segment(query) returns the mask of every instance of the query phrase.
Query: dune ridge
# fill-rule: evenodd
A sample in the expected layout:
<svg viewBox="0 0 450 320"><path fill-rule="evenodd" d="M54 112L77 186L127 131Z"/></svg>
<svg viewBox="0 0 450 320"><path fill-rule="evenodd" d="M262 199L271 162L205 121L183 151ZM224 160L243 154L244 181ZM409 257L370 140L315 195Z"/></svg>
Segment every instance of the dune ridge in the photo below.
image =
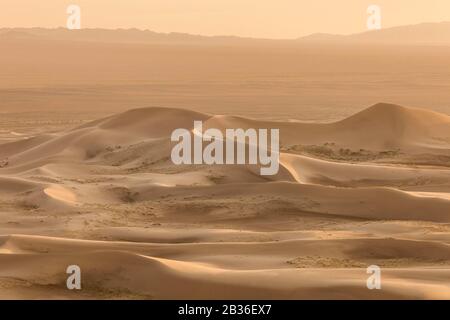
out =
<svg viewBox="0 0 450 320"><path fill-rule="evenodd" d="M322 298L405 299L449 299L450 247L450 116L424 110L383 103L379 103L343 120L330 123L311 123L258 120L232 116L208 114L173 108L140 108L88 122L68 130L0 144L0 298L41 298L64 299L88 298L159 299L169 298L300 299ZM281 154L279 174L269 177L259 176L258 165L195 165L175 166L170 159L172 131L178 128L193 129L194 121L202 120L204 128L280 129ZM65 289L65 268L71 264L79 264L83 271L84 290L78 293ZM366 269L371 263L383 267L383 290L377 292L366 289Z"/></svg>

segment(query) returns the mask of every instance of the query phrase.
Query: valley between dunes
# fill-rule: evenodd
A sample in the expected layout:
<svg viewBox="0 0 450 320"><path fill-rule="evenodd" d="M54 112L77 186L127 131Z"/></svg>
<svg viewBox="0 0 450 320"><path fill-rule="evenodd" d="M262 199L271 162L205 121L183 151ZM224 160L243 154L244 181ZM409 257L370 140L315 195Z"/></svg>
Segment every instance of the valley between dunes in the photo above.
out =
<svg viewBox="0 0 450 320"><path fill-rule="evenodd" d="M327 123L257 120L231 116L205 114L183 109L159 108L136 109L89 122L74 128L11 141L0 145L0 299L374 299L450 299L450 116L426 110L380 103L338 122ZM260 176L257 166L233 165L174 165L170 158L172 146L169 135L177 128L192 129L195 120L202 120L205 128L280 128L280 172L274 176ZM82 271L82 291L71 291L66 288L66 267L79 264ZM382 290L368 290L366 267L376 264L382 268Z"/></svg>

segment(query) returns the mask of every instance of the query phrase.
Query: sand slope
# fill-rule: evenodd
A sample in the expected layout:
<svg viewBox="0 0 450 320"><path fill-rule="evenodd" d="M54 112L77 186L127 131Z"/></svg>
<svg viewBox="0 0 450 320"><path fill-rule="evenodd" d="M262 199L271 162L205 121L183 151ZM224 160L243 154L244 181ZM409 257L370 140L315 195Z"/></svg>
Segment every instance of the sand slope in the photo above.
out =
<svg viewBox="0 0 450 320"><path fill-rule="evenodd" d="M245 270L235 270L205 263L185 262L179 260L156 257L149 254L165 255L160 252L177 250L185 254L192 249L194 256L197 250L195 245L185 245L179 248L168 246L153 249L151 245L135 245L123 243L106 243L90 241L79 241L23 236L13 236L5 240L1 248L4 252L0 257L2 264L2 279L12 279L2 281L2 297L27 297L41 294L55 298L72 298L101 297L105 298L196 299L246 299L250 298L265 299L304 299L325 298L329 299L356 298L378 299L383 298L414 298L443 299L448 298L448 284L427 280L448 276L448 269L443 268L421 269L417 268L395 269L386 271L383 294L364 289L365 270L351 265L344 269L337 268L333 265L303 269L277 268L260 265L259 269ZM86 286L79 295L61 289L65 280L62 270L75 261L86 274ZM230 253L229 259L233 259L237 252L245 256L247 251L257 254L266 251L263 244L249 250L248 245L236 243L232 248L227 248L228 244L219 244L216 255L223 254L219 247L225 247ZM321 243L306 244L313 250L332 251L328 243L323 249ZM447 245L444 256L439 255L439 249L435 248L437 256L443 259L448 258L450 250ZM212 254L211 249L206 248L201 252ZM38 267L43 264L48 265L45 271ZM268 259L257 260L262 263ZM318 283L327 283L326 287ZM269 250L276 252L280 254L279 250ZM383 244L389 246L389 241ZM407 286L412 290L405 290ZM274 244L277 248L281 245Z"/></svg>
<svg viewBox="0 0 450 320"><path fill-rule="evenodd" d="M166 108L141 108L85 123L72 129L0 144L0 298L194 298L276 299L345 298L381 299L387 298L449 299L450 254L450 117L434 112L388 104L377 104L344 120L332 123L313 123L265 121ZM175 166L170 159L172 130L179 128L193 129L194 120L202 120L205 128L279 128L282 148L279 174L269 177L259 176L258 165L197 165ZM72 264L81 265L83 276L83 290L75 293L65 288L65 269ZM383 290L373 291L366 289L366 268L373 263L383 269Z"/></svg>

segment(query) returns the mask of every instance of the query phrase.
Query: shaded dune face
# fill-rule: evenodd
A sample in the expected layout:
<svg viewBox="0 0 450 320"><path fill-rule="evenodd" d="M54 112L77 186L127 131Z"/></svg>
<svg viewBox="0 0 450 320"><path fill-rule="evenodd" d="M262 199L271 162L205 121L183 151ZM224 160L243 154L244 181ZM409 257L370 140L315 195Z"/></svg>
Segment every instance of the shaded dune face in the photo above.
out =
<svg viewBox="0 0 450 320"><path fill-rule="evenodd" d="M231 116L205 114L182 109L160 108L136 109L86 123L67 131L39 136L0 145L0 294L0 298L232 298L239 299L276 298L297 299L320 298L425 298L432 299L449 298L450 234L450 116L429 111L381 103L335 123L309 123L257 120ZM170 157L172 148L171 133L178 128L193 129L194 121L203 121L203 129L280 129L280 171L275 176L260 176L258 165L174 165ZM65 289L65 270L69 264L79 264L83 271L84 290L79 294ZM366 289L366 269L371 263L382 267L385 281L381 292Z"/></svg>

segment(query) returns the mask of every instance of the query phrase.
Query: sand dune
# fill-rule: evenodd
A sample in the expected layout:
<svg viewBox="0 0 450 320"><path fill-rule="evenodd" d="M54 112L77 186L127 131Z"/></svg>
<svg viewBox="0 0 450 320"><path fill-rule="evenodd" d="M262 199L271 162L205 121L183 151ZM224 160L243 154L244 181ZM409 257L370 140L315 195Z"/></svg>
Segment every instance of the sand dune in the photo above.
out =
<svg viewBox="0 0 450 320"><path fill-rule="evenodd" d="M167 138L175 128L192 129L194 120L205 121L204 129L211 128L223 129L228 128L279 128L281 133L281 142L286 147L301 145L309 146L314 145L321 146L325 144L343 148L378 151L395 150L399 149L409 153L429 153L450 156L449 147L450 116L428 111L387 104L377 104L345 120L328 124L319 124L259 121L227 116L214 116L182 110L158 108L137 109L84 125L52 139L34 138L27 142L21 141L7 144L2 152L3 156L8 158L9 168L25 163L56 156L65 156L70 159L87 160L105 152L107 148L113 148L136 144L145 140Z"/></svg>
<svg viewBox="0 0 450 320"><path fill-rule="evenodd" d="M414 268L389 270L386 274L385 288L382 296L364 289L365 270L354 266L349 268L340 269L333 265L303 269L281 268L266 269L264 265L268 258L258 260L253 257L252 261L262 263L259 269L249 270L238 270L197 262L186 262L175 259L159 258L137 252L152 251L151 245L142 246L119 243L111 244L88 241L61 240L54 238L40 238L24 236L14 236L4 240L2 247L3 252L0 257L3 267L1 283L5 297L43 294L58 298L87 298L91 297L118 298L173 298L178 299L195 298L226 299L231 298L244 299L248 298L273 299L311 299L319 297L332 299L360 297L372 299L387 298L448 298L448 285L435 281L427 281L427 277L438 278L448 276L448 269L443 268L421 269ZM80 296L61 290L65 280L62 270L75 260L85 272L87 285ZM248 251L252 253L264 251L265 248L245 249L249 245L235 243L234 248L229 248L231 260L236 252L246 255ZM191 244L178 250L185 254L190 251ZM442 259L449 258L449 249L446 248L447 256L436 255ZM321 247L314 244L305 247L312 247L312 252ZM44 271L39 267L43 262L49 266ZM324 287L319 284L321 279L328 282ZM214 253L206 248L201 252ZM324 250L335 253L330 247ZM46 249L43 256L41 245ZM8 276L15 279L8 282ZM414 290L404 290L408 286Z"/></svg>
<svg viewBox="0 0 450 320"><path fill-rule="evenodd" d="M378 104L343 120L330 123L312 123L257 120L225 115L215 115L170 108L140 108L88 122L69 130L9 142L0 146L0 298L141 298L150 299L173 298L228 298L263 299L360 298L369 299L396 298L449 299L450 255L450 117L434 112L388 104ZM194 120L201 120L206 128L279 128L281 143L280 172L272 177L259 176L258 165L197 165L175 166L170 159L172 130L179 128L193 129ZM65 289L66 267L77 263L82 269L84 289L78 293ZM383 290L371 291L366 288L366 268L373 263L383 268Z"/></svg>
<svg viewBox="0 0 450 320"><path fill-rule="evenodd" d="M444 187L450 185L450 171L445 169L441 169L422 167L416 168L398 166L363 163L365 164L335 162L312 158L310 157L285 153L281 156L281 161L296 179L300 183L329 185L340 186L393 186L404 189L413 188L419 190L422 188L428 188L430 185Z"/></svg>
<svg viewBox="0 0 450 320"><path fill-rule="evenodd" d="M289 122L275 122L255 120L226 116L214 117L207 121L207 127L222 128L238 127L247 128L279 128L282 133L281 139L285 146L296 145L322 145L326 143L353 149L364 149L384 151L400 148L411 152L427 151L448 154L450 123L450 116L429 111L390 104L380 103L346 119L333 123L324 124Z"/></svg>

